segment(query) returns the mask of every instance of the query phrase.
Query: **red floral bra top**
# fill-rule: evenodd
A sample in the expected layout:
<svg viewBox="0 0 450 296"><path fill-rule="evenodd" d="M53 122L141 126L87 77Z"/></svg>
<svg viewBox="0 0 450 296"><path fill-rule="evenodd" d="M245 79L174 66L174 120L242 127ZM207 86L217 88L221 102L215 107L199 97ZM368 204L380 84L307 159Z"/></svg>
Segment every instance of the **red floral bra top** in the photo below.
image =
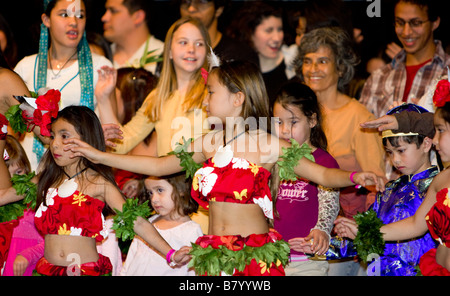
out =
<svg viewBox="0 0 450 296"><path fill-rule="evenodd" d="M57 189L50 188L48 191L46 198L47 207L42 202L35 214L35 224L36 228L42 235L51 234L79 236L91 237L100 243L107 235L105 227L105 221L102 212L104 205L102 201L91 197L82 193L77 190L71 195L67 197L59 197Z"/></svg>
<svg viewBox="0 0 450 296"><path fill-rule="evenodd" d="M214 158L207 160L201 168L194 174L191 195L203 208L208 209L210 201L224 202L246 204L258 204L262 209L266 217L273 219L273 208L270 190L268 184L271 173L263 168L244 159L233 157L229 163L223 167L219 167L214 164Z"/></svg>
<svg viewBox="0 0 450 296"><path fill-rule="evenodd" d="M450 249L450 229L449 225L450 219L450 203L449 190L450 189L446 188L439 191L436 196L437 201L432 207L428 213L426 217L427 225L431 235L434 239L440 242L440 244L444 245Z"/></svg>

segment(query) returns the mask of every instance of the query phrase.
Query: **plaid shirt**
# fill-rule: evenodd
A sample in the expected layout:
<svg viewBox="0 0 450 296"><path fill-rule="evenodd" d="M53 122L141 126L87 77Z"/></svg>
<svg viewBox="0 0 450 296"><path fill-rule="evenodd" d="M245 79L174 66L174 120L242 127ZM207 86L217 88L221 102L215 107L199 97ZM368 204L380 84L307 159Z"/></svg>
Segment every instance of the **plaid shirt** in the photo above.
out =
<svg viewBox="0 0 450 296"><path fill-rule="evenodd" d="M384 67L374 72L367 80L364 86L361 94L360 101L371 112L377 117L385 115L394 101L402 101L406 83L406 68L405 63L406 57L406 53L403 49L397 56L395 56L392 62ZM434 57L429 62L419 69L414 79L408 98L407 102L413 103L412 99L420 99L426 93L429 86L434 86L435 82L442 76L447 74L447 66L450 65L450 56L445 53L440 41L436 40L436 51Z"/></svg>

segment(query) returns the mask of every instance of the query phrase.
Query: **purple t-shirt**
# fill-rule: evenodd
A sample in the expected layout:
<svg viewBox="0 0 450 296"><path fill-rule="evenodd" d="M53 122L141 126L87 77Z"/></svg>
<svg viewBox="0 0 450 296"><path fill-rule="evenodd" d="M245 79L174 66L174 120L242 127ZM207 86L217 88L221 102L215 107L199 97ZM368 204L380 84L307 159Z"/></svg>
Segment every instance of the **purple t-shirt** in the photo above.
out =
<svg viewBox="0 0 450 296"><path fill-rule="evenodd" d="M274 217L274 227L283 237L283 239L287 241L292 238L299 237L305 237L309 234L311 229L317 224L318 214L318 189L316 184L304 179L300 179L294 182L289 181L280 183L276 203L276 208L279 217ZM335 159L328 153L318 147L313 153L316 163L329 168L340 168ZM290 250L292 254L304 254L294 251Z"/></svg>

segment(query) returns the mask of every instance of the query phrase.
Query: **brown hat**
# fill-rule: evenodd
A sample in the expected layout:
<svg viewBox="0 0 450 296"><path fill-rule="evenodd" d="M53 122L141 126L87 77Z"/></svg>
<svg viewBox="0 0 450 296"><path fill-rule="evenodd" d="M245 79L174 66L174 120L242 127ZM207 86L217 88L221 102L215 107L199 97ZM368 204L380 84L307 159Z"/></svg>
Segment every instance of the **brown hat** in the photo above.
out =
<svg viewBox="0 0 450 296"><path fill-rule="evenodd" d="M428 137L432 139L435 135L435 131L433 123L433 114L424 108L417 105L408 103L407 105L406 103L401 105L394 108L387 112L387 115L394 115L398 122L399 128L395 130L386 130L382 132L382 138L391 137L403 136L422 135Z"/></svg>

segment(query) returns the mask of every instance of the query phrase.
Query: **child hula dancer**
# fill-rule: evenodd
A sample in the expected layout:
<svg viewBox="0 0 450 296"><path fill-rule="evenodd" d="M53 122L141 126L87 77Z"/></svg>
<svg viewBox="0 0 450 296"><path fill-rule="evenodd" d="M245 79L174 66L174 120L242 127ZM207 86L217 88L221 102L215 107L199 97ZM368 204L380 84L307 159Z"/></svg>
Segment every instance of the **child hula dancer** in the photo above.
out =
<svg viewBox="0 0 450 296"><path fill-rule="evenodd" d="M146 216L149 207L135 207L132 200L125 200L114 181L111 168L101 165L97 165L82 157L73 157L72 153L64 150L63 139L75 138L88 142L101 151L105 151L105 143L101 125L95 113L87 107L81 106L69 106L58 112L57 117L51 122L51 141L49 149L44 155L42 162L42 172L35 178L37 183L37 208L35 218L35 225L38 230L45 238L45 248L42 252L44 256L37 262L36 269L37 273L45 275L102 275L110 273L112 268L109 258L97 253L96 242L103 240L105 233L103 211L106 206L119 211L118 219L115 227L117 236L122 233L122 237L133 236L135 232L167 258L168 263L176 262L182 264L187 262L189 249L185 247L176 252L172 249L149 222L139 215ZM11 201L23 199L23 195L8 196ZM125 219L130 215L132 219ZM0 166L5 166L2 161Z"/></svg>
<svg viewBox="0 0 450 296"><path fill-rule="evenodd" d="M196 163L204 163L203 167L193 173L192 197L198 201L201 206L209 209L209 234L198 239L191 253L193 257L191 263L199 274L218 275L223 271L228 274L245 275L284 275L284 269L289 253L289 247L276 232L270 230L266 218L273 219L271 196L269 185L270 171L281 157L285 159L280 164L280 171L283 176L292 173L329 187L350 186L354 181L359 184L370 182L380 184L381 178L372 173L351 173L336 169L328 169L301 157L302 150L299 146L289 149L291 145L287 142L279 139L268 131L269 108L263 80L260 71L252 63L237 61L214 66L206 80L209 93L204 102L210 123L217 127L224 124L225 130L215 130L195 140L191 147L193 151L192 159L183 151L178 154L157 158L145 156L121 156L100 151L78 139L69 139L65 142L70 145L66 148L74 152L74 156L84 156L93 162L154 176L167 175L182 171L183 165L188 169L194 168ZM251 256L246 256L245 248L252 248L260 263ZM203 255L212 258L213 262L203 260ZM228 256L219 260L218 256ZM296 155L292 149L301 153ZM217 252L215 256L209 252Z"/></svg>

